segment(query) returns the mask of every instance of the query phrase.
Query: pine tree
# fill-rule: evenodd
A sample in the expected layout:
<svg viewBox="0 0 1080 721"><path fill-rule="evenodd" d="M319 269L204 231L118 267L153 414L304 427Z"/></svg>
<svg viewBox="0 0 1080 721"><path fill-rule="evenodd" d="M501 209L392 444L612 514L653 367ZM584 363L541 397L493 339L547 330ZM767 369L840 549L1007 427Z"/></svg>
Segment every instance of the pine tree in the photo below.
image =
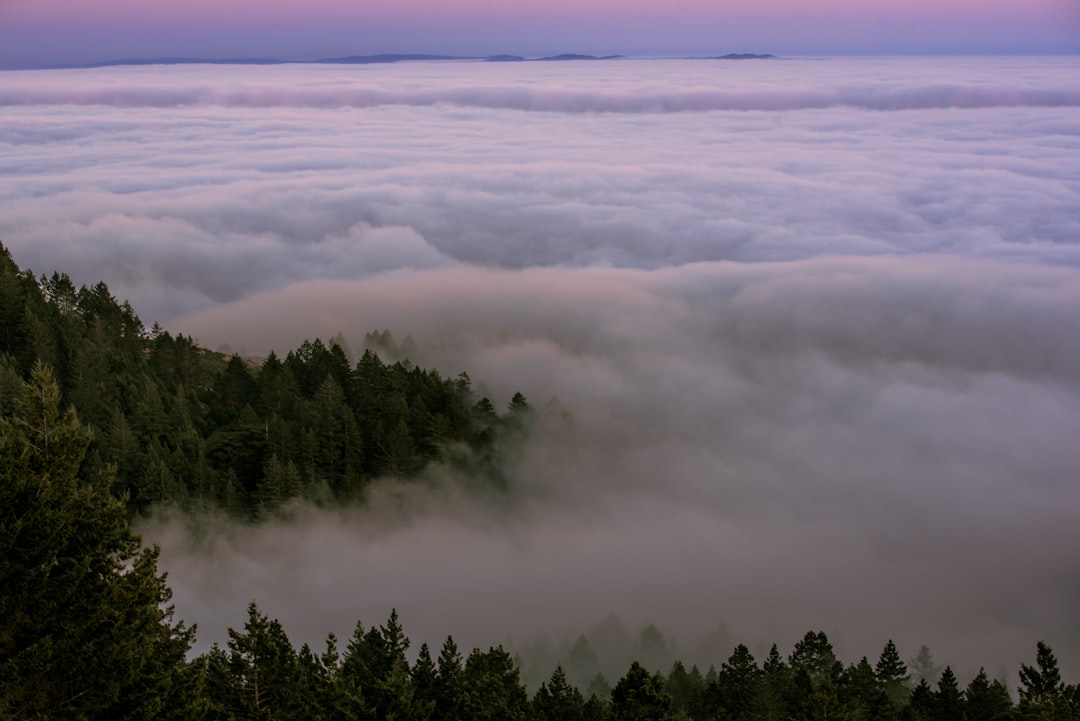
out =
<svg viewBox="0 0 1080 721"><path fill-rule="evenodd" d="M284 718L296 716L301 707L300 668L296 654L281 624L259 612L253 601L248 608L248 617L242 632L228 629L229 666L233 680L233 702L243 715L252 718Z"/></svg>
<svg viewBox="0 0 1080 721"><path fill-rule="evenodd" d="M911 683L916 684L925 680L928 684L935 682L939 677L941 670L934 660L931 651L927 645L921 645L915 658L909 660L908 664L911 674Z"/></svg>
<svg viewBox="0 0 1080 721"><path fill-rule="evenodd" d="M173 692L186 671L184 657L194 634L172 620L171 594L157 568L157 548L143 548L128 524L123 503L110 494L108 476L86 486L76 479L91 437L72 409L59 413L59 390L50 371L39 363L22 389L15 414L0 421L0 718L56 717L115 718L160 714L169 709L180 714Z"/></svg>
<svg viewBox="0 0 1080 721"><path fill-rule="evenodd" d="M795 646L788 662L794 673L805 672L809 677L812 686L818 685L827 677L834 677L838 675L837 660L832 646L824 632L809 631Z"/></svg>
<svg viewBox="0 0 1080 721"><path fill-rule="evenodd" d="M744 644L739 644L717 673L715 682L709 685L706 694L708 706L715 714L718 710L732 718L739 718L748 713L753 700L758 694L763 674L749 650Z"/></svg>
<svg viewBox="0 0 1080 721"><path fill-rule="evenodd" d="M662 633L655 625L650 623L643 628L638 637L637 641L632 648L630 657L636 659L647 668L664 668L669 666L673 661L668 642Z"/></svg>
<svg viewBox="0 0 1080 721"><path fill-rule="evenodd" d="M617 721L660 721L665 718L671 706L671 699L665 691L663 680L658 674L652 675L638 662L634 660L625 676L620 679L612 691L612 720Z"/></svg>
<svg viewBox="0 0 1080 721"><path fill-rule="evenodd" d="M432 716L436 702L436 687L437 669L431 657L428 645L424 642L419 651L417 660L411 671L415 717L419 721L425 721Z"/></svg>
<svg viewBox="0 0 1080 721"><path fill-rule="evenodd" d="M890 639L883 649L875 668L875 674L880 688L885 694L893 708L899 709L906 705L910 692L909 688L910 678L907 673L907 667L901 659L894 642Z"/></svg>
<svg viewBox="0 0 1080 721"><path fill-rule="evenodd" d="M1037 645L1036 668L1025 664L1021 664L1018 712L1021 719L1036 719L1040 721L1064 721L1073 718L1070 700L1066 694L1066 688L1061 678L1056 658L1048 645L1041 641Z"/></svg>
<svg viewBox="0 0 1080 721"><path fill-rule="evenodd" d="M849 721L850 717L842 705L839 697L837 685L833 675L826 675L813 687L803 700L801 717L811 721Z"/></svg>
<svg viewBox="0 0 1080 721"><path fill-rule="evenodd" d="M528 696L520 680L519 671L511 656L499 645L483 653L476 649L471 653L466 661L462 677L463 696L462 701L462 716L477 721L524 721L528 712Z"/></svg>
<svg viewBox="0 0 1080 721"><path fill-rule="evenodd" d="M328 701L330 694L330 676L320 657L313 652L309 645L304 643L297 655L297 708L307 721L323 721L330 718Z"/></svg>
<svg viewBox="0 0 1080 721"><path fill-rule="evenodd" d="M858 663L848 667L840 679L838 693L841 703L845 708L851 721L860 721L873 719L878 721L892 717L894 712L878 680L874 668L870 666L868 659L864 656Z"/></svg>
<svg viewBox="0 0 1080 721"><path fill-rule="evenodd" d="M1013 706L1012 701L1007 690L1001 682L997 680L990 681L984 669L980 668L979 674L970 682L965 692L965 715L966 721L1006 721L1009 717Z"/></svg>
<svg viewBox="0 0 1080 721"><path fill-rule="evenodd" d="M776 645L773 644L765 661L762 665L762 674L758 689L751 704L751 716L762 721L779 721L788 719L791 715L790 711L795 705L793 680L791 670L783 660Z"/></svg>
<svg viewBox="0 0 1080 721"><path fill-rule="evenodd" d="M568 678L578 689L584 691L592 680L600 671L599 659L585 635L580 635L571 648L565 662L565 671Z"/></svg>
<svg viewBox="0 0 1080 721"><path fill-rule="evenodd" d="M665 690L672 699L672 713L678 717L687 718L697 718L702 716L704 702L703 698L705 691L704 681L696 666L689 672L681 661L675 661L665 683Z"/></svg>
<svg viewBox="0 0 1080 721"><path fill-rule="evenodd" d="M585 701L579 690L569 683L561 666L557 666L549 681L542 684L534 697L531 705L534 718L538 721L583 721L585 710Z"/></svg>
<svg viewBox="0 0 1080 721"><path fill-rule="evenodd" d="M20 272L6 248L0 244L0 354L9 354L14 360L22 373L29 368L34 359L34 350L31 340L31 311L35 295L39 293L36 281L31 274Z"/></svg>
<svg viewBox="0 0 1080 721"><path fill-rule="evenodd" d="M462 658L457 646L452 637L448 636L444 642L439 656L435 687L435 706L432 718L436 721L457 721L461 716L461 709L464 692Z"/></svg>
<svg viewBox="0 0 1080 721"><path fill-rule="evenodd" d="M907 717L914 721L931 721L934 708L934 693L925 678L918 682L912 692L907 709Z"/></svg>
<svg viewBox="0 0 1080 721"><path fill-rule="evenodd" d="M933 721L963 721L965 703L963 695L959 689L956 677L950 667L946 666L939 679L933 698L931 717Z"/></svg>

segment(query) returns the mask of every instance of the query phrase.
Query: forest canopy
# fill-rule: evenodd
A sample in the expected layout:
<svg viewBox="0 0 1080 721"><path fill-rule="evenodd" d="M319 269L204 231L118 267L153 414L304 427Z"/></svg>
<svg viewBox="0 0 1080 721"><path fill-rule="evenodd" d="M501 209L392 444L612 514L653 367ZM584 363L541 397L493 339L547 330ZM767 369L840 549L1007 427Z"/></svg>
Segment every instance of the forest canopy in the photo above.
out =
<svg viewBox="0 0 1080 721"><path fill-rule="evenodd" d="M507 446L524 434L531 409L524 396L517 392L503 413L475 391L466 372L450 379L412 364L407 358L386 363L374 349L399 349L388 330L369 334L363 354L352 364L343 341L306 341L280 358L274 351L261 360L210 351L183 334L175 336L156 325L147 330L128 302L119 302L104 283L78 288L62 273L39 277L16 266L7 250L0 246L0 399L5 413L37 361L52 369L63 403L72 405L93 434L79 475L86 481L111 468L115 474L114 488L133 512L147 512L155 503L194 508L215 507L252 520L277 511L293 497L324 504L357 501L373 478L413 478L431 463L442 463L464 470L478 484L498 488L506 482L498 463Z"/></svg>
<svg viewBox="0 0 1080 721"><path fill-rule="evenodd" d="M369 348L354 365L341 343L307 342L281 359L274 353L259 362L202 349L191 339L144 327L130 306L113 298L104 283L78 289L62 274L39 278L18 268L0 247L0 647L0 717L18 719L508 719L545 721L587 719L890 719L980 721L1065 721L1080 717L1080 685L1064 682L1052 649L1038 641L1033 664L1021 663L1015 700L1005 680L981 671L963 684L951 667L938 668L925 646L906 664L890 640L876 660L841 661L825 633L810 630L785 657L774 644L760 662L742 643L704 670L678 661L665 668L648 667L653 628L620 678L605 676L584 636L530 689L519 660L501 646L464 653L449 635L436 656L425 643L415 652L395 611L381 627L360 624L342 645L331 633L323 648L294 647L283 625L251 603L243 629L229 629L227 644L193 656L194 630L175 619L166 578L157 568L158 548L145 548L130 526L131 516L161 502L188 508L217 507L252 521L277 512L294 497L327 504L358 500L373 478L415 478L428 464L456 465L485 489L505 486L499 462L528 429L531 408L520 393L500 415L489 399L477 396L466 373L450 380L401 360L388 364ZM385 346L391 339L384 332L371 340Z"/></svg>

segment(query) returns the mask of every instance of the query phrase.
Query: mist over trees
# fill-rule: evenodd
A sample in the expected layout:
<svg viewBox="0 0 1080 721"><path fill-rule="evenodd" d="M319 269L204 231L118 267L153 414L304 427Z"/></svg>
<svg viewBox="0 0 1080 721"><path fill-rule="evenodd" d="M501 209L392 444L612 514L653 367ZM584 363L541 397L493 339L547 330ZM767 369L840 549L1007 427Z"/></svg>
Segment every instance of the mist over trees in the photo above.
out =
<svg viewBox="0 0 1080 721"><path fill-rule="evenodd" d="M129 304L115 300L104 283L77 289L64 273L40 278L18 268L0 245L0 400L6 412L17 386L39 360L51 368L62 397L94 431L79 476L85 481L108 471L115 474L113 485L133 512L144 512L157 503L190 509L218 508L236 516L255 519L277 512L293 498L318 503L358 501L370 480L381 477L412 478L433 462L455 468L479 485L501 488L500 457L526 429L532 408L519 392L501 415L488 398L477 395L466 372L452 379L415 366L405 357L388 364L375 352L407 354L411 339L399 346L388 331L371 334L360 358L353 365L342 341L307 341L281 358L272 351L261 363L200 348L193 339L155 327L147 330Z"/></svg>
<svg viewBox="0 0 1080 721"><path fill-rule="evenodd" d="M104 284L77 289L64 274L41 279L17 268L5 250L0 255L0 650L0 716L6 718L147 719L517 719L522 721L656 719L875 719L993 721L1065 721L1080 716L1080 685L1064 681L1051 647L1038 641L1033 664L1021 663L1015 699L1004 680L982 670L965 684L948 665L940 669L926 645L906 664L890 639L877 659L841 660L824 632L810 630L784 657L775 644L760 662L745 644L703 666L687 665L657 627L649 624L634 640L615 619L538 661L526 661L502 646L463 651L449 635L436 655L426 644L414 651L395 610L383 625L366 627L359 620L347 641L329 634L323 647L294 646L284 626L251 603L242 629L229 629L227 642L194 655L195 630L176 620L156 547L144 547L130 525L132 515L161 503L192 510L216 507L253 522L283 510L293 498L326 505L357 501L375 477L417 478L430 463L458 468L486 493L506 490L500 463L528 430L532 409L518 393L503 414L475 391L466 373L450 380L401 360L387 364L370 348L352 365L342 342L307 342L281 359L272 353L256 367L239 356L213 353L157 327L146 331L131 307L114 299ZM386 331L367 338L387 355L406 354ZM628 668L613 659L609 645L632 659Z"/></svg>

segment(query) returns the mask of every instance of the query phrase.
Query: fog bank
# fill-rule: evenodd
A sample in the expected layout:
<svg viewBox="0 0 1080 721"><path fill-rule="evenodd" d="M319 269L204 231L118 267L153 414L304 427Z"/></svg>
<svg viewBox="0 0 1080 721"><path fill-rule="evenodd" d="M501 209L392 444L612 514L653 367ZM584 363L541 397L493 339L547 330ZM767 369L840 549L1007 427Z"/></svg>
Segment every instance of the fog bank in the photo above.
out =
<svg viewBox="0 0 1080 721"><path fill-rule="evenodd" d="M180 520L160 516L142 529L159 544L181 617L199 623L202 648L241 623L253 597L300 642L383 622L395 606L413 640L438 644L450 632L465 646L581 631L617 612L631 633L653 621L693 659L721 663L716 643L696 657L700 639L790 646L809 629L826 630L846 659L876 655L891 636L906 659L927 642L941 663L1015 669L1044 638L1074 680L1080 671L1078 489L1080 405L1080 60L1044 57L791 59L756 63L624 60L599 63L411 63L379 66L155 67L0 73L0 236L20 267L69 273L76 283L105 282L146 321L248 354L284 353L307 338L343 335L355 349L372 329L416 340L415 361L451 375L464 371L502 407L518 389L539 409L537 427L507 469L512 486L505 496L475 497L438 467L420 485L379 484L363 509L296 510L293 519L252 528L207 520L200 536Z"/></svg>
<svg viewBox="0 0 1080 721"><path fill-rule="evenodd" d="M437 487L379 488L366 509L300 513L295 522L211 534L212 553L190 547L177 525L152 525L181 608L219 628L223 617L239 623L246 598L257 598L294 633L317 640L330 627L346 635L355 620L380 624L395 606L415 638L437 644L447 632L469 645L584 630L614 611L632 629L653 621L691 656L698 640L721 626L733 642L791 644L811 627L825 629L848 659L877 654L890 636L910 654L927 642L941 660L966 669L1016 667L1040 638L1051 643L1069 670L1080 660L1080 635L1073 616L1080 580L1074 511L1080 504L1075 433L1080 419L1080 271L923 255L870 259L832 258L772 264L705 263L654 271L551 269L515 272L462 268L394 273L362 282L305 282L176 321L177 327L211 343L227 339L255 352L292 347L303 337L340 331L358 347L365 329L388 327L419 341L418 361L453 374L465 369L503 405L518 388L541 410L537 427L511 469L508 497L475 500L458 492L452 478L433 481Z"/></svg>
<svg viewBox="0 0 1080 721"><path fill-rule="evenodd" d="M306 279L360 279L392 269L421 269L464 263L503 268L605 266L653 269L702 261L761 262L839 255L943 254L1079 267L1080 164L1065 161L1080 153L1080 69L1075 58L859 58L742 63L628 60L599 63L418 63L387 66L163 67L1 73L0 96L5 116L0 138L6 161L0 172L0 236L21 266L44 272L63 265L78 283L105 280L151 324Z"/></svg>

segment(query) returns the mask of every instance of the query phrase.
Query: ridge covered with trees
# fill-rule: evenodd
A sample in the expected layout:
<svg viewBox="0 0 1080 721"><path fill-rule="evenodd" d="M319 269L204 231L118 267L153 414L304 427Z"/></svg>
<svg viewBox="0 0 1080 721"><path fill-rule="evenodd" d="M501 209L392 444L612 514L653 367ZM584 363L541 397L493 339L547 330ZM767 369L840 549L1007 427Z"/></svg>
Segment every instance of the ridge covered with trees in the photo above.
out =
<svg viewBox="0 0 1080 721"><path fill-rule="evenodd" d="M7 250L0 244L0 410L7 414L20 384L39 360L52 369L63 403L72 405L93 434L81 472L84 481L110 467L115 470L114 488L133 512L146 512L153 504L173 504L188 508L218 507L238 516L258 519L297 497L318 503L357 500L371 480L382 476L415 477L430 463L443 463L467 472L462 475L496 488L505 484L499 462L507 444L523 434L532 409L519 392L501 416L488 398L478 396L465 372L452 379L404 361L386 363L370 348L352 365L342 342L307 341L281 358L273 352L257 366L239 356L210 352L183 335L174 336L156 325L147 331L128 302L117 302L104 283L78 288L62 273L39 277L16 266ZM370 344L384 347L393 340L385 333L369 335Z"/></svg>
<svg viewBox="0 0 1080 721"><path fill-rule="evenodd" d="M433 461L466 464L495 481L499 444L521 431L529 407L519 395L504 416L473 394L466 376L450 381L400 362L389 366L370 353L350 369L339 346L312 343L282 360L269 357L255 373L242 360L217 356L159 330L147 333L127 304L118 304L103 285L76 290L64 275L41 281L17 269L6 252L0 253L0 719L125 719L427 721L833 720L842 721L1069 721L1080 717L1080 684L1065 683L1049 645L1037 643L1034 665L1020 664L1018 696L981 670L964 688L950 667L939 671L924 648L909 667L889 640L877 661L841 662L824 632L810 632L784 658L775 645L760 664L743 644L704 672L676 661L668 669L648 668L637 660L615 682L590 668L588 642L575 643L570 673L560 665L530 694L516 659L501 646L464 654L449 635L435 658L426 644L415 654L395 611L382 626L356 628L343 646L331 634L322 650L294 646L282 625L251 604L243 630L229 629L227 644L192 657L195 630L176 620L156 548L145 548L130 526L130 509L159 500L216 503L256 517L292 496L350 498L378 473L407 474ZM291 480L280 488L269 480L280 471ZM390 422L401 432L402 449L395 449Z"/></svg>

